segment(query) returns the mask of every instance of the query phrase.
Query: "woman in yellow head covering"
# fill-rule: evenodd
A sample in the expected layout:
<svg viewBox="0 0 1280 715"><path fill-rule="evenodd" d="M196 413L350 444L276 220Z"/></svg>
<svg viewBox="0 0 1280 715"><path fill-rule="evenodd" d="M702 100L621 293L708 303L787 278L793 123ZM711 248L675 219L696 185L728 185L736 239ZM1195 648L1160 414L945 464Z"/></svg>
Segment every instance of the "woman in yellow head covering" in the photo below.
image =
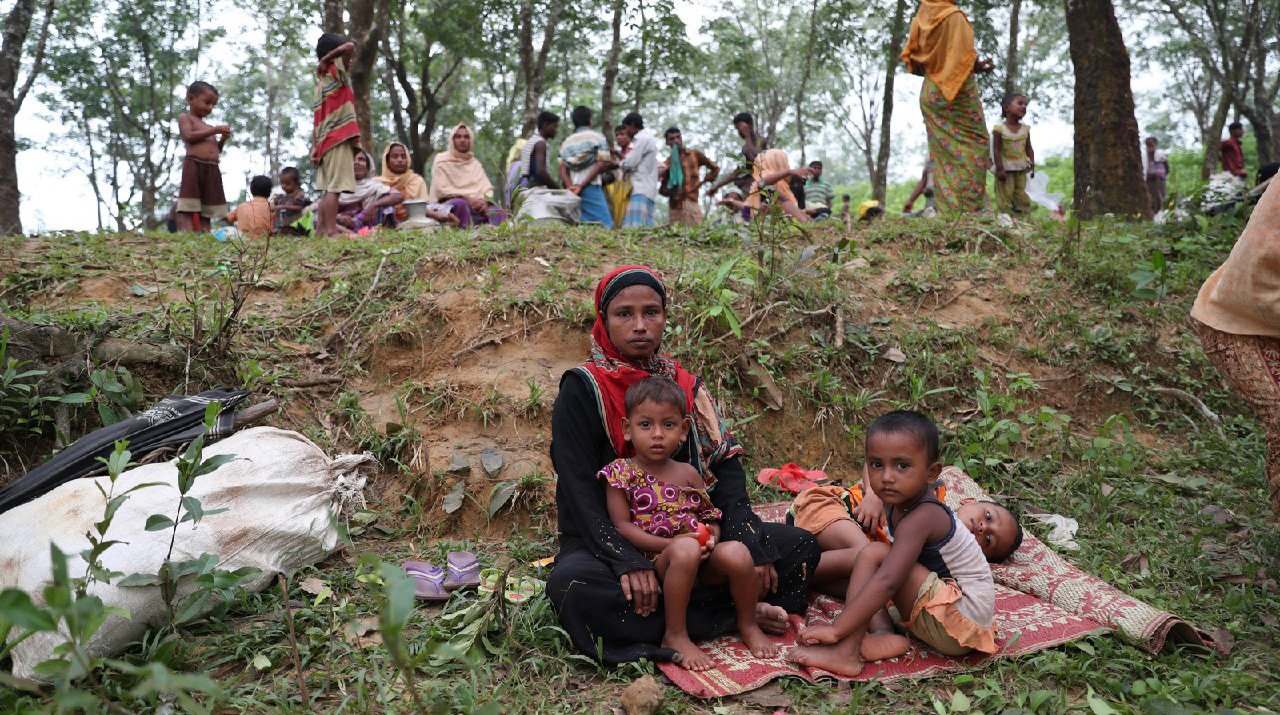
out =
<svg viewBox="0 0 1280 715"><path fill-rule="evenodd" d="M385 149L382 156L382 170L379 181L400 193L406 201L427 199L428 189L423 177L410 168L410 154L407 146L400 142L391 142ZM395 207L396 218L397 222L404 222L409 216L402 202Z"/></svg>
<svg viewBox="0 0 1280 715"><path fill-rule="evenodd" d="M978 60L971 23L953 0L922 0L919 12L912 22L907 43L901 55L911 73L925 76L919 103L925 120L930 154L933 160L937 210L974 212L986 209L986 172L990 157L982 107L973 73L993 70L991 60Z"/></svg>
<svg viewBox="0 0 1280 715"><path fill-rule="evenodd" d="M770 149L756 156L753 170L754 182L746 202L757 215L765 204L765 194L772 194L785 215L799 222L807 222L813 220L800 207L789 183L792 177L809 178L809 172L804 169L792 169L786 152L780 149Z"/></svg>
<svg viewBox="0 0 1280 715"><path fill-rule="evenodd" d="M497 225L505 219L505 212L491 202L494 190L482 164L471 154L474 138L472 132L465 123L456 126L450 134L445 150L437 155L433 161L431 193L433 201L449 206L452 214L457 217L461 228L466 228L476 224Z"/></svg>

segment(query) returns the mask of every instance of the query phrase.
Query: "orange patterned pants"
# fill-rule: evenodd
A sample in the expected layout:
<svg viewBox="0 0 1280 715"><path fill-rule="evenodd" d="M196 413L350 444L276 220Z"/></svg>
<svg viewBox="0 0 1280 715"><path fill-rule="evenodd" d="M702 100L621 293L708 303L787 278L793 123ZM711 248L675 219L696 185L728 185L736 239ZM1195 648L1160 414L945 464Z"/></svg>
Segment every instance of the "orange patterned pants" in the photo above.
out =
<svg viewBox="0 0 1280 715"><path fill-rule="evenodd" d="M1266 479L1276 514L1280 518L1280 338L1250 335L1236 335L1217 330L1192 318L1191 327L1200 338L1207 357L1215 365L1227 384L1250 404L1266 432L1267 451L1265 465Z"/></svg>

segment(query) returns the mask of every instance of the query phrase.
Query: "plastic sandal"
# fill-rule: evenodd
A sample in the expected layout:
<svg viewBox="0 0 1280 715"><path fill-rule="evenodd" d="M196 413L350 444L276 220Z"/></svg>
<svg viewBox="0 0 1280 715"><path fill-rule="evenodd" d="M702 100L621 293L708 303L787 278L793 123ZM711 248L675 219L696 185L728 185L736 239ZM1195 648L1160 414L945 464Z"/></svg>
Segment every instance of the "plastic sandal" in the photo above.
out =
<svg viewBox="0 0 1280 715"><path fill-rule="evenodd" d="M497 568L487 568L480 571L479 575L480 581L478 588L479 593L486 595L494 593L497 588L497 584L502 574L502 570Z"/></svg>
<svg viewBox="0 0 1280 715"><path fill-rule="evenodd" d="M406 573L414 582L416 599L420 600L436 602L449 600L449 594L444 585L445 575L444 570L428 562L416 561L407 561L402 565Z"/></svg>
<svg viewBox="0 0 1280 715"><path fill-rule="evenodd" d="M821 470L807 470L794 463L788 463L777 469L769 468L762 469L757 480L761 485L772 486L793 493L798 493L807 489L819 486L819 483L827 481L827 475Z"/></svg>
<svg viewBox="0 0 1280 715"><path fill-rule="evenodd" d="M443 585L446 590L455 590L476 587L481 584L480 567L475 555L471 552L450 552L447 556L447 573Z"/></svg>

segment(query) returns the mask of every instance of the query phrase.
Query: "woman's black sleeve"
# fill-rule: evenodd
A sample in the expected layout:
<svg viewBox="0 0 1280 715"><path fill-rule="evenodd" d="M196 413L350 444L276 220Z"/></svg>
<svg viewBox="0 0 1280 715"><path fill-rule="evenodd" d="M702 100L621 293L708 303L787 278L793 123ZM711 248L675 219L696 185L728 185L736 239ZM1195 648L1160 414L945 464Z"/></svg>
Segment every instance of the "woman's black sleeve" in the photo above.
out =
<svg viewBox="0 0 1280 715"><path fill-rule="evenodd" d="M600 420L598 407L590 389L579 375L571 371L562 378L559 394L553 406L551 457L557 477L557 502L561 535L581 539L593 556L609 565L614 575L620 578L623 574L642 569L654 570L654 564L629 542L622 538L610 519L607 510L604 484L597 477L599 470L614 457L611 447L601 448L608 443L608 437Z"/></svg>
<svg viewBox="0 0 1280 715"><path fill-rule="evenodd" d="M721 540L732 540L742 542L749 550L757 566L776 562L781 557L777 550L760 538L762 521L752 510L746 490L746 475L739 456L735 456L724 460L712 467L717 480L710 494L713 504L724 512L721 524Z"/></svg>

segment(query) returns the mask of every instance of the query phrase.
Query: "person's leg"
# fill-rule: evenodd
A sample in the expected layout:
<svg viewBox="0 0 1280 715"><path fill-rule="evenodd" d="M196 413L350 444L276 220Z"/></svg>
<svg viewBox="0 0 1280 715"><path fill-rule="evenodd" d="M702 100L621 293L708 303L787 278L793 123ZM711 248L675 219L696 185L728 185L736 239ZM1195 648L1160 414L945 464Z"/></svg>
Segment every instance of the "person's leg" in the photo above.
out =
<svg viewBox="0 0 1280 715"><path fill-rule="evenodd" d="M996 208L998 213L1009 213L1011 208L1012 198L1011 193L1011 187L1013 174L1007 172L1004 180L997 178L995 182Z"/></svg>
<svg viewBox="0 0 1280 715"><path fill-rule="evenodd" d="M1030 213L1032 202L1026 190L1029 175L1029 171L1020 171L1013 175L1014 184L1013 203L1014 210L1019 213Z"/></svg>
<svg viewBox="0 0 1280 715"><path fill-rule="evenodd" d="M1146 187L1149 200L1153 214L1159 212L1162 202L1158 195L1157 180L1153 178L1145 180Z"/></svg>
<svg viewBox="0 0 1280 715"><path fill-rule="evenodd" d="M1267 452L1264 472L1276 516L1280 520L1280 338L1231 334L1217 330L1194 319L1190 321L1193 329L1200 338L1206 355L1215 366L1227 384L1250 405L1266 433Z"/></svg>
<svg viewBox="0 0 1280 715"><path fill-rule="evenodd" d="M1167 198L1167 188L1166 179L1157 179L1157 205L1153 208L1156 213L1164 209Z"/></svg>
<svg viewBox="0 0 1280 715"><path fill-rule="evenodd" d="M488 204L484 217L488 224L493 226L500 225L506 218L506 212L501 208L494 204Z"/></svg>
<svg viewBox="0 0 1280 715"><path fill-rule="evenodd" d="M471 209L469 204L466 199L457 197L446 200L444 203L449 207L449 211L458 219L458 228L470 228L473 222Z"/></svg>
<svg viewBox="0 0 1280 715"><path fill-rule="evenodd" d="M682 201L682 215L683 225L692 226L700 225L704 220L704 216L700 206L696 200L692 198L687 198Z"/></svg>
<svg viewBox="0 0 1280 715"><path fill-rule="evenodd" d="M316 211L316 233L321 236L331 236L338 233L336 220L338 209L338 193L326 192L319 201Z"/></svg>
<svg viewBox="0 0 1280 715"><path fill-rule="evenodd" d="M178 197L175 209L175 222L178 230L186 232L193 231L195 218L201 210L199 178L197 165L194 159L186 156L183 161Z"/></svg>
<svg viewBox="0 0 1280 715"><path fill-rule="evenodd" d="M598 185L587 185L579 194L580 202L581 224L597 224L607 228L613 228L613 220L602 187Z"/></svg>
<svg viewBox="0 0 1280 715"><path fill-rule="evenodd" d="M702 582L710 584L728 582L736 611L739 635L755 657L770 658L777 656L778 648L762 630L757 621L757 582L754 564L749 550L740 542L729 542L717 543L701 572Z"/></svg>
<svg viewBox="0 0 1280 715"><path fill-rule="evenodd" d="M709 670L713 664L709 656L691 640L686 624L691 594L701 563L701 547L694 538L675 538L655 561L662 584L664 613L666 623L661 643L663 647L675 650L681 657L679 661L684 668L693 671Z"/></svg>
<svg viewBox="0 0 1280 715"><path fill-rule="evenodd" d="M761 545L771 552L779 554L773 563L777 576L778 585L775 592L765 595L761 600L781 608L768 610L770 623L760 623L767 632L778 624L785 630L787 613L804 614L808 604L808 591L813 574L818 564L821 552L813 535L805 530L783 524L771 523L762 523L757 527Z"/></svg>

